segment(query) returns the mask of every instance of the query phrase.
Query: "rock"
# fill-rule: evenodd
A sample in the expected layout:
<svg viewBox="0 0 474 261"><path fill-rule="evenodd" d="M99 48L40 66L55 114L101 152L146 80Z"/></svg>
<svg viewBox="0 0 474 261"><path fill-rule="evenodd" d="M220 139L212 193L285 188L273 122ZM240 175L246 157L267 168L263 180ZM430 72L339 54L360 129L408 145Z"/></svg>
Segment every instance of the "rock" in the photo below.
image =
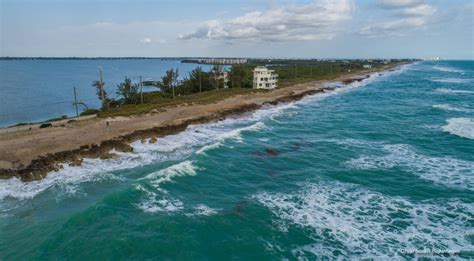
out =
<svg viewBox="0 0 474 261"><path fill-rule="evenodd" d="M133 152L133 147L128 144L127 144L123 142L117 142L114 146L114 147L117 151L124 152Z"/></svg>
<svg viewBox="0 0 474 261"><path fill-rule="evenodd" d="M114 153L104 153L100 155L99 158L103 160L110 159L117 157L118 155Z"/></svg>
<svg viewBox="0 0 474 261"><path fill-rule="evenodd" d="M83 161L83 159L81 158L77 158L75 159L69 163L69 166L77 167L82 165Z"/></svg>
<svg viewBox="0 0 474 261"><path fill-rule="evenodd" d="M40 129L45 128L52 127L52 124L50 123L44 123L39 126Z"/></svg>
<svg viewBox="0 0 474 261"><path fill-rule="evenodd" d="M157 142L157 138L156 137L152 137L149 142L149 143L153 144Z"/></svg>

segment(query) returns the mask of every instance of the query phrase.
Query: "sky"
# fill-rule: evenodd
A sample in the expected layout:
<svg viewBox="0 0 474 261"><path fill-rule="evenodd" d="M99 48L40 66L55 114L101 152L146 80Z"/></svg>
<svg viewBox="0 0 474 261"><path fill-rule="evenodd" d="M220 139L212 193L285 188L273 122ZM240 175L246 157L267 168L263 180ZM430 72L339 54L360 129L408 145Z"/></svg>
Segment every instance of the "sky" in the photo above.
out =
<svg viewBox="0 0 474 261"><path fill-rule="evenodd" d="M133 0L0 0L0 56L91 57L259 57L286 58L424 58L439 57L447 59L474 59L474 1L470 0L296 0L292 1L264 0Z"/></svg>

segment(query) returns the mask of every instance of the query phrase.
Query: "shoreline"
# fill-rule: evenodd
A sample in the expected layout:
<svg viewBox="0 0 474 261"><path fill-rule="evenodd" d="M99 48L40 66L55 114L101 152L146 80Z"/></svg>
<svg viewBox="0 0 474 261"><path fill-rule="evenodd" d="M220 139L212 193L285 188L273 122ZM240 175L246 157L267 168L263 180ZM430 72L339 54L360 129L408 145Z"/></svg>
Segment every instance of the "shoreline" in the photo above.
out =
<svg viewBox="0 0 474 261"><path fill-rule="evenodd" d="M138 116L95 119L74 123L71 127L35 130L31 133L21 133L11 139L6 140L0 139L0 179L7 179L15 177L23 181L41 180L46 177L49 172L58 170L68 163L73 166L81 166L83 158L97 158L106 159L114 156L110 151L132 152L133 148L129 144L135 141L147 139L154 143L157 139L184 131L190 125L200 124L223 120L227 117L257 110L266 105L275 105L300 100L306 96L334 90L334 87L325 87L324 84L330 81L313 81L302 84L298 84L264 93L259 93L233 96L215 103L202 105L184 105L168 109L164 112L158 113L151 112L147 114ZM407 63L400 63L392 65L356 73L349 73L333 80L347 85L368 78L371 74L394 70ZM106 126L106 122L110 122L110 126Z"/></svg>

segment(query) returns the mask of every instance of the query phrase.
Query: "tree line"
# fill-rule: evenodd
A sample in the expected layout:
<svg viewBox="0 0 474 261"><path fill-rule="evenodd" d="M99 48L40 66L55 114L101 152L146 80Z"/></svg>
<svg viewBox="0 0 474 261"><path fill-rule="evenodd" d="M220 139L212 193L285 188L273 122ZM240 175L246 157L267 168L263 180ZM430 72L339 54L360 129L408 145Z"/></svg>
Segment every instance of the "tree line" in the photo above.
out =
<svg viewBox="0 0 474 261"><path fill-rule="evenodd" d="M181 80L179 70L174 68L167 70L165 74L161 77L160 81L154 83L153 85L159 88L162 97L173 99L178 96L221 89L225 87L224 74L227 74L227 88L252 88L252 67L241 64L231 66L233 67L226 73L221 66L214 65L211 70L206 72L200 66L191 71ZM141 95L141 88L140 83L133 83L130 78L125 77L124 81L117 85L116 94L120 98L116 99L111 98L105 89L105 84L102 79L93 81L92 84L96 91L99 99L102 103L102 110L111 108L115 108L123 105L138 104L142 102Z"/></svg>

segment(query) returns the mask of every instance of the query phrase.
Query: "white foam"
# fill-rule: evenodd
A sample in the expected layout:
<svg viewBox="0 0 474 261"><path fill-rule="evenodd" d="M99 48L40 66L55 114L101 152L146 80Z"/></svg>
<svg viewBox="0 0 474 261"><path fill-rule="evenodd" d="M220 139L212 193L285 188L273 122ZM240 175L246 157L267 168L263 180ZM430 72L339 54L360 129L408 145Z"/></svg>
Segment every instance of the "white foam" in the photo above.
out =
<svg viewBox="0 0 474 261"><path fill-rule="evenodd" d="M296 105L301 104L313 103L313 102L321 100L331 96L336 95L350 91L358 88L363 87L378 80L382 79L402 73L413 66L415 64L406 64L398 67L390 71L385 71L381 73L377 72L369 74L367 78L366 78L361 81L356 81L344 86L341 88L337 88L334 90L314 95L307 96L300 100L295 102Z"/></svg>
<svg viewBox="0 0 474 261"><path fill-rule="evenodd" d="M433 82L448 83L468 83L469 81L468 79L452 78L433 78L429 80Z"/></svg>
<svg viewBox="0 0 474 261"><path fill-rule="evenodd" d="M383 145L382 149L389 154L382 156L363 156L346 162L346 166L354 168L367 170L372 169L388 169L396 167L405 168L423 178L445 186L464 189L474 190L474 162L461 160L450 157L432 157L419 154L413 151L410 146L403 144L396 144L392 145Z"/></svg>
<svg viewBox="0 0 474 261"><path fill-rule="evenodd" d="M465 74L466 73L462 70L451 67L443 66L433 66L434 69L445 72L457 73L461 74Z"/></svg>
<svg viewBox="0 0 474 261"><path fill-rule="evenodd" d="M123 153L110 151L118 155L116 158L104 160L98 159L84 159L83 164L78 167L74 167L64 164L62 169L56 172L50 172L46 178L42 180L24 183L15 178L4 180L0 180L0 201L9 198L22 200L32 198L41 193L49 189L55 188L59 192L58 197L80 195L80 184L88 182L100 182L111 179L120 180L124 178L110 173L114 171L137 168L148 164L173 160L179 160L195 152L201 146L217 141L221 142L227 139L231 139L242 142L241 133L248 131L256 131L264 128L266 126L261 122L254 122L261 118L271 115L271 112L259 112L259 114L244 118L231 118L221 122L199 125L189 126L186 131L159 139L157 143L153 144L147 142L145 143L138 141L131 144L134 149L132 153ZM279 113L277 109L272 109L269 110ZM238 125L245 125L239 128Z"/></svg>
<svg viewBox="0 0 474 261"><path fill-rule="evenodd" d="M447 111L464 112L472 112L473 110L468 108L462 107L455 107L448 104L436 104L431 107Z"/></svg>
<svg viewBox="0 0 474 261"><path fill-rule="evenodd" d="M216 149L222 146L223 145L222 142L215 142L215 143L208 145L203 146L203 147L196 151L196 154L204 154L206 151Z"/></svg>
<svg viewBox="0 0 474 261"><path fill-rule="evenodd" d="M144 193L144 197L140 203L136 204L137 207L145 212L175 212L183 209L183 204L179 199L171 198L167 195L167 192L160 187L162 183L167 183L172 182L174 177L191 176L197 175L198 168L194 166L192 161L183 161L161 170L149 174L140 180L146 180L148 184L152 186L157 191L150 190L141 185L136 185L135 189ZM162 192L158 194L158 192Z"/></svg>
<svg viewBox="0 0 474 261"><path fill-rule="evenodd" d="M78 184L88 182L102 182L108 180L120 180L122 178L109 173L102 173L98 174L95 172L88 172L88 167L84 168L79 171L71 171L72 167L66 165L61 171L50 173L47 177L39 181L23 182L16 178L9 179L0 181L0 201L2 201L9 198L23 200L32 198L50 188L55 189L58 193L58 197L75 196L73 195L82 193ZM84 165L88 166L86 161Z"/></svg>
<svg viewBox="0 0 474 261"><path fill-rule="evenodd" d="M196 215L205 216L209 216L217 214L217 210L211 208L203 204L199 204L199 205L195 207L196 213Z"/></svg>
<svg viewBox="0 0 474 261"><path fill-rule="evenodd" d="M451 133L451 134L470 139L474 139L474 119L472 118L452 118L447 120L448 124L442 127L443 131Z"/></svg>
<svg viewBox="0 0 474 261"><path fill-rule="evenodd" d="M262 121L266 119L274 119L294 109L299 109L298 104L313 102L355 88L367 85L375 79L403 71L407 66L401 66L398 71L387 72L381 77L378 73L371 74L370 77L360 82L354 82L344 88L338 88L334 91L308 96L299 101L276 106L269 106L256 111L245 117L230 118L217 122L199 125L191 125L183 132L158 139L157 143L152 144L147 142L143 143L139 141L130 144L135 150L131 153L114 152L118 157L106 160L96 159L84 159L82 166L76 167L65 165L63 170L49 173L45 180L23 183L17 179L0 180L0 203L6 198L12 198L21 200L31 198L51 188L58 188L63 195L80 195L80 184L88 182L99 182L112 179L120 180L124 178L110 173L119 170L131 169L159 162L174 160L180 160L195 152L203 153L207 150L214 149L223 145L226 138L242 142L242 133L248 131L257 131L266 127Z"/></svg>
<svg viewBox="0 0 474 261"><path fill-rule="evenodd" d="M179 211L183 209L183 204L180 200L176 199L170 199L156 193L147 189L140 185L136 185L135 189L144 193L144 197L140 203L136 204L136 207L146 212L152 213L159 212L174 212Z"/></svg>
<svg viewBox="0 0 474 261"><path fill-rule="evenodd" d="M455 89L442 88L439 88L435 89L435 92L441 93L454 94L474 94L474 91L463 90Z"/></svg>
<svg viewBox="0 0 474 261"><path fill-rule="evenodd" d="M177 164L171 166L165 169L160 170L147 175L144 179L147 179L151 185L158 189L161 183L171 182L174 177L189 176L194 176L197 174L196 171L198 168L194 166L192 161L184 161Z"/></svg>
<svg viewBox="0 0 474 261"><path fill-rule="evenodd" d="M310 255L333 258L401 258L400 249L415 249L432 248L454 250L468 250L473 247L466 235L472 235L474 231L468 222L473 219L474 206L459 200L450 200L414 202L405 198L388 196L375 192L366 190L358 186L339 183L320 182L319 184L307 184L299 191L291 194L275 193L260 193L252 197L272 212L278 220L288 227L296 226L311 229L307 234L314 242L296 247L292 252L296 258L306 258ZM337 256L336 247L340 252L342 256Z"/></svg>

